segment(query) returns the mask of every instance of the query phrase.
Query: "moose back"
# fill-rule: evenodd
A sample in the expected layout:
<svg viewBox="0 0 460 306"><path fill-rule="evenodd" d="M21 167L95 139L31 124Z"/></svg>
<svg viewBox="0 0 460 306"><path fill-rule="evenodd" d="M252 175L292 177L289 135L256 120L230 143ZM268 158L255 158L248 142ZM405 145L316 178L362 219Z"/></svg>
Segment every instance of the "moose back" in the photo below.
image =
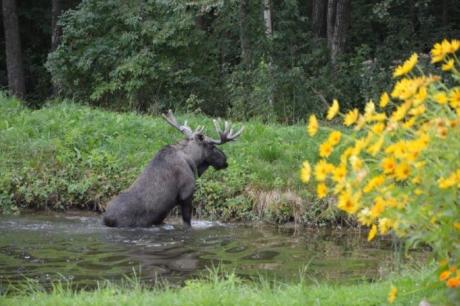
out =
<svg viewBox="0 0 460 306"><path fill-rule="evenodd" d="M220 140L211 139L203 134L203 127L197 127L194 132L186 123L179 125L171 110L163 116L166 121L185 135L185 139L175 144L166 146L159 151L143 172L128 189L122 192L108 203L103 219L105 225L113 227L146 227L161 224L168 214L176 205L180 205L183 221L186 226L191 226L192 202L197 177L201 176L210 165L218 170L228 167L226 155L216 146L235 139L242 133L243 127L235 133L227 121L222 131L218 121L214 120L216 130L220 136Z"/></svg>

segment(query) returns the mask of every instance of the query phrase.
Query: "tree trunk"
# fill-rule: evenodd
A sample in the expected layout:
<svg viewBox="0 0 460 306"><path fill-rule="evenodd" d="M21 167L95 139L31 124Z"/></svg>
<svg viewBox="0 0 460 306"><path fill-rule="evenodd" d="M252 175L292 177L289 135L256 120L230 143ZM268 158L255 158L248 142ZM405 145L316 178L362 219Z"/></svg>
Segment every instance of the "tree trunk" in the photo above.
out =
<svg viewBox="0 0 460 306"><path fill-rule="evenodd" d="M64 10L64 6L62 0L52 0L52 23L51 27L52 31L51 40L51 51L54 51L57 47L59 45L62 33L62 29L58 24L59 17L60 17Z"/></svg>
<svg viewBox="0 0 460 306"><path fill-rule="evenodd" d="M327 0L313 0L312 7L312 12L311 16L312 22L312 31L315 37L318 38L326 38L326 34L327 24L326 20L327 18Z"/></svg>
<svg viewBox="0 0 460 306"><path fill-rule="evenodd" d="M333 66L335 66L337 59L337 57L343 53L345 49L346 36L348 29L350 21L351 5L351 0L329 0L328 5L328 26L327 31L328 39L328 45L330 52L330 58Z"/></svg>
<svg viewBox="0 0 460 306"><path fill-rule="evenodd" d="M263 0L263 7L265 26L265 31L267 36L271 37L273 33L272 22L272 11L271 0Z"/></svg>
<svg viewBox="0 0 460 306"><path fill-rule="evenodd" d="M241 56L242 62L245 67L249 66L251 62L251 47L250 43L248 26L249 14L249 0L240 0L239 9L239 18L240 36L241 52Z"/></svg>
<svg viewBox="0 0 460 306"><path fill-rule="evenodd" d="M334 37L334 33L336 17L336 12L337 0L328 0L327 15L327 44L329 49L331 49L333 37Z"/></svg>
<svg viewBox="0 0 460 306"><path fill-rule="evenodd" d="M271 41L273 35L272 18L272 7L271 0L263 0L263 11L265 27L265 31L267 38ZM269 76L272 82L272 86L271 87L273 88L273 83L272 70L273 68L271 55L269 53L268 60L268 70ZM269 101L268 101L270 109L273 110L274 108L274 93L272 89L269 96Z"/></svg>
<svg viewBox="0 0 460 306"><path fill-rule="evenodd" d="M23 68L21 46L19 28L16 4L15 0L2 0L3 18L5 37L5 45L8 81L8 85L13 95L17 96L19 98L25 98L25 85L24 72Z"/></svg>

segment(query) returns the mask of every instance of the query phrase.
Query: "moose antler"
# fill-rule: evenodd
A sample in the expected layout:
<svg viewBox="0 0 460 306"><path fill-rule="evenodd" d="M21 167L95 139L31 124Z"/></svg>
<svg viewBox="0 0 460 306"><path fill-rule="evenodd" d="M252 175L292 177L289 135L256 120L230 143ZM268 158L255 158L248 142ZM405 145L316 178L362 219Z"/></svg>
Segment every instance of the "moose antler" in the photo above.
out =
<svg viewBox="0 0 460 306"><path fill-rule="evenodd" d="M213 144L219 145L233 140L240 136L244 128L243 126L238 132L234 133L231 124L225 120L224 129L222 130L220 126L220 121L214 119L213 122L216 130L220 136L220 140L216 140L209 137L205 136L206 141ZM176 119L171 110L168 110L167 114L162 114L163 118L171 125L183 133L189 139L193 139L196 134L201 134L204 130L204 126L199 126L193 131L187 124L186 120L183 125L179 125Z"/></svg>
<svg viewBox="0 0 460 306"><path fill-rule="evenodd" d="M234 133L233 128L229 122L225 120L224 126L224 130L222 130L220 125L220 121L214 119L213 121L215 128L218 133L220 137L220 140L217 140L207 137L207 141L214 144L218 145L223 144L227 142L235 140L236 138L240 136L244 129L244 127L243 127L238 131Z"/></svg>
<svg viewBox="0 0 460 306"><path fill-rule="evenodd" d="M192 139L194 135L194 133L201 132L202 132L203 128L199 126L193 133L192 129L187 125L187 121L185 121L183 125L179 125L174 115L173 116L172 109L168 110L167 114L162 114L163 118L171 125L177 129L185 135L188 139Z"/></svg>

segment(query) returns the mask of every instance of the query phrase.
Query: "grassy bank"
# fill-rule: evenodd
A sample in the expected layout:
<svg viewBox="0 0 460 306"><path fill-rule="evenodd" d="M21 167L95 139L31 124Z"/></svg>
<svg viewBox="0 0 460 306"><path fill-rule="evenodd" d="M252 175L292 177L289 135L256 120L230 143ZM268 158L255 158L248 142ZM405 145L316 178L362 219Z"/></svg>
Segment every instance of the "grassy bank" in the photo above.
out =
<svg viewBox="0 0 460 306"><path fill-rule="evenodd" d="M441 288L429 285L432 272L427 270L420 272L407 272L402 276L396 276L380 282L351 285L330 285L326 284L308 285L302 281L290 284L270 283L262 280L254 282L243 281L232 274L218 277L216 273L207 279L188 281L182 288L172 288L168 287L152 289L143 288L135 281L126 286L106 284L93 291L74 291L63 285L58 285L50 292L39 290L35 288L19 292L12 292L0 298L0 305L167 305L383 305L387 303L388 294L393 285L398 291L394 305L418 305L423 299L434 305L449 305L449 299Z"/></svg>
<svg viewBox="0 0 460 306"><path fill-rule="evenodd" d="M69 208L102 209L109 198L130 185L143 168L160 148L181 139L182 135L165 123L162 118L131 113L114 113L67 102L55 103L38 110L24 108L19 101L0 95L0 195L1 207L5 213L26 207L42 209L65 209ZM311 139L305 135L305 126L285 126L274 124L267 125L256 121L244 123L245 131L238 141L224 145L223 149L228 156L230 167L224 171L209 170L200 180L195 199L196 212L201 217L225 220L240 219L250 220L256 218L280 222L292 220L301 221L326 221L334 218L334 214L324 214L326 203L317 202L307 203L305 186L301 186L298 179L298 171L301 161L307 158L314 160ZM200 115L178 115L178 120L187 120L192 127L202 123L209 134L216 135L210 118Z"/></svg>

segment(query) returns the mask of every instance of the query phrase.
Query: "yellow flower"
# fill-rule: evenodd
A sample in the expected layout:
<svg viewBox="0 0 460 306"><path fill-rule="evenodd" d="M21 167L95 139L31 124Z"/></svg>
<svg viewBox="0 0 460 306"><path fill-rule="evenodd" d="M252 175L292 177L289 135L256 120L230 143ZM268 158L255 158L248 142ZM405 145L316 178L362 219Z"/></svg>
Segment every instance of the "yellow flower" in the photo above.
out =
<svg viewBox="0 0 460 306"><path fill-rule="evenodd" d="M339 166L335 168L335 169L333 172L333 180L337 182L339 182L343 181L346 175L346 166L343 164Z"/></svg>
<svg viewBox="0 0 460 306"><path fill-rule="evenodd" d="M363 209L358 213L358 220L361 225L370 226L372 223L373 219L370 211L367 207Z"/></svg>
<svg viewBox="0 0 460 306"><path fill-rule="evenodd" d="M348 160L348 159L353 153L354 149L351 147L349 147L341 154L340 159L340 160L342 164L346 164Z"/></svg>
<svg viewBox="0 0 460 306"><path fill-rule="evenodd" d="M334 146L340 142L341 136L341 132L339 131L332 131L328 138L328 142L333 146Z"/></svg>
<svg viewBox="0 0 460 306"><path fill-rule="evenodd" d="M334 194L338 194L342 192L344 189L349 188L349 183L348 183L344 181L340 181L342 182L337 182L334 187L333 192Z"/></svg>
<svg viewBox="0 0 460 306"><path fill-rule="evenodd" d="M427 162L421 161L416 163L415 162L414 166L417 170L418 169L425 167L426 163ZM421 181L420 178L416 181L419 182ZM415 180L414 183L416 183Z"/></svg>
<svg viewBox="0 0 460 306"><path fill-rule="evenodd" d="M454 59L450 58L447 62L442 65L442 70L445 71L449 71L453 69L454 65Z"/></svg>
<svg viewBox="0 0 460 306"><path fill-rule="evenodd" d="M319 126L315 115L313 113L309 118L308 128L307 128L309 136L313 136L317 133L318 129Z"/></svg>
<svg viewBox="0 0 460 306"><path fill-rule="evenodd" d="M382 218L379 222L379 230L381 235L385 235L393 228L395 223L392 219L386 218Z"/></svg>
<svg viewBox="0 0 460 306"><path fill-rule="evenodd" d="M379 135L383 132L385 128L385 124L381 122L378 123L371 127L371 129L375 134Z"/></svg>
<svg viewBox="0 0 460 306"><path fill-rule="evenodd" d="M406 100L410 98L417 93L421 86L426 86L438 80L437 78L433 77L418 77L414 78L405 78L398 81L395 85L391 94L392 98L397 98L401 100Z"/></svg>
<svg viewBox="0 0 460 306"><path fill-rule="evenodd" d="M389 197L391 198L385 198L385 206L391 207L394 208L403 208L405 205L405 200L398 201L397 199Z"/></svg>
<svg viewBox="0 0 460 306"><path fill-rule="evenodd" d="M375 105L373 101L371 100L368 101L365 106L365 110L364 117L366 121L370 121L371 118L375 112Z"/></svg>
<svg viewBox="0 0 460 306"><path fill-rule="evenodd" d="M448 270L443 271L440 275L439 278L440 281L444 281L448 279L451 274L452 273Z"/></svg>
<svg viewBox="0 0 460 306"><path fill-rule="evenodd" d="M337 114L339 110L339 104L337 99L334 99L333 102L332 106L328 109L327 118L328 120L332 120Z"/></svg>
<svg viewBox="0 0 460 306"><path fill-rule="evenodd" d="M352 149L352 155L359 155L362 150L366 147L368 143L370 138L360 138L356 140L354 145Z"/></svg>
<svg viewBox="0 0 460 306"><path fill-rule="evenodd" d="M445 118L437 117L433 119L432 122L437 128L441 128L446 127L446 122Z"/></svg>
<svg viewBox="0 0 460 306"><path fill-rule="evenodd" d="M439 92L434 95L434 99L438 104L443 105L447 104L448 100L447 94L444 92Z"/></svg>
<svg viewBox="0 0 460 306"><path fill-rule="evenodd" d="M384 92L380 97L379 105L382 109L383 108L389 103L390 99L390 98L387 92Z"/></svg>
<svg viewBox="0 0 460 306"><path fill-rule="evenodd" d="M446 178L442 178L438 181L438 185L440 189L445 189L449 188L453 186L457 183L457 180L455 175L450 175L450 176Z"/></svg>
<svg viewBox="0 0 460 306"><path fill-rule="evenodd" d="M440 138L445 139L447 137L448 133L448 129L445 127L441 127L437 129L437 133Z"/></svg>
<svg viewBox="0 0 460 306"><path fill-rule="evenodd" d="M397 122L403 119L406 115L410 107L410 102L405 102L405 103L401 105L392 113L391 117L391 121Z"/></svg>
<svg viewBox="0 0 460 306"><path fill-rule="evenodd" d="M398 158L404 158L408 150L408 142L406 141L399 141L397 142L396 142L386 148L385 151L387 154L391 154Z"/></svg>
<svg viewBox="0 0 460 306"><path fill-rule="evenodd" d="M383 170L385 174L391 175L395 171L396 165L396 161L392 158L390 157L388 157L383 159L381 165Z"/></svg>
<svg viewBox="0 0 460 306"><path fill-rule="evenodd" d="M409 114L413 116L418 116L424 113L426 109L425 105L421 104L423 105L419 105L419 106L414 108L409 111Z"/></svg>
<svg viewBox="0 0 460 306"><path fill-rule="evenodd" d="M450 128L455 128L460 125L460 119L454 119L450 121L449 124Z"/></svg>
<svg viewBox="0 0 460 306"><path fill-rule="evenodd" d="M345 126L349 126L356 122L358 118L359 113L358 109L354 108L354 109L348 112L345 116L344 120L344 124Z"/></svg>
<svg viewBox="0 0 460 306"><path fill-rule="evenodd" d="M406 163L402 163L398 165L397 165L395 169L395 177L397 181L403 181L407 179L410 174L410 169L408 164Z"/></svg>
<svg viewBox="0 0 460 306"><path fill-rule="evenodd" d="M337 207L340 209L345 211L350 214L354 214L359 208L359 201L360 195L358 194L352 196L350 192L346 191L343 191L339 196Z"/></svg>
<svg viewBox="0 0 460 306"><path fill-rule="evenodd" d="M383 135L381 135L377 141L371 146L368 148L367 152L371 154L373 156L377 155L380 151L384 143L384 139L385 139Z"/></svg>
<svg viewBox="0 0 460 306"><path fill-rule="evenodd" d="M369 117L368 120L369 121L385 121L387 118L385 113L375 113L375 114Z"/></svg>
<svg viewBox="0 0 460 306"><path fill-rule="evenodd" d="M377 233L377 226L374 224L373 224L370 231L369 230L368 237L368 241L370 241L374 239Z"/></svg>
<svg viewBox="0 0 460 306"><path fill-rule="evenodd" d="M397 296L398 291L396 287L392 286L388 295L387 300L389 304L390 302L390 304L394 302Z"/></svg>
<svg viewBox="0 0 460 306"><path fill-rule="evenodd" d="M405 121L403 125L404 128L409 129L416 123L417 117L411 117L410 119Z"/></svg>
<svg viewBox="0 0 460 306"><path fill-rule="evenodd" d="M460 285L460 275L457 276L452 278L450 278L447 282L447 286L450 288L458 288Z"/></svg>
<svg viewBox="0 0 460 306"><path fill-rule="evenodd" d="M415 52L414 54L412 54L410 58L407 60L401 65L397 67L396 68L393 74L393 77L399 77L404 75L410 72L418 62L418 56Z"/></svg>
<svg viewBox="0 0 460 306"><path fill-rule="evenodd" d="M450 92L449 99L449 103L453 108L457 108L460 107L460 88L459 87L452 89Z"/></svg>
<svg viewBox="0 0 460 306"><path fill-rule="evenodd" d="M300 178L303 183L308 183L310 179L311 175L311 167L309 162L308 161L304 161L302 167L300 171Z"/></svg>
<svg viewBox="0 0 460 306"><path fill-rule="evenodd" d="M366 122L365 118L363 117L365 116L359 115L355 128L355 130L361 130L364 126Z"/></svg>
<svg viewBox="0 0 460 306"><path fill-rule="evenodd" d="M421 86L423 87L420 87L418 92L415 96L414 99L414 105L417 106L425 101L428 94L426 86Z"/></svg>
<svg viewBox="0 0 460 306"><path fill-rule="evenodd" d="M450 53L455 53L460 47L460 40L453 39L451 42L450 47Z"/></svg>
<svg viewBox="0 0 460 306"><path fill-rule="evenodd" d="M378 218L385 209L386 205L385 204L385 200L381 197L380 196L376 198L373 206L371 209L371 215L373 219Z"/></svg>
<svg viewBox="0 0 460 306"><path fill-rule="evenodd" d="M324 142L326 143L321 144L319 148L319 153L320 157L326 158L329 157L332 152L333 148L331 144L328 142Z"/></svg>
<svg viewBox="0 0 460 306"><path fill-rule="evenodd" d="M317 186L317 195L319 199L320 199L324 198L327 194L328 190L327 186L323 183L319 183Z"/></svg>
<svg viewBox="0 0 460 306"><path fill-rule="evenodd" d="M419 137L416 142L418 145L420 150L424 149L428 144L430 141L430 137L425 133L421 133Z"/></svg>
<svg viewBox="0 0 460 306"><path fill-rule="evenodd" d="M315 166L315 177L317 181L324 181L329 173L332 171L333 171L334 166L333 165L328 163L324 160L322 158Z"/></svg>
<svg viewBox="0 0 460 306"><path fill-rule="evenodd" d="M364 193L368 193L370 192L377 187L381 186L384 182L385 180L385 178L382 174L371 179L368 183L364 188L363 191Z"/></svg>
<svg viewBox="0 0 460 306"><path fill-rule="evenodd" d="M436 43L433 47L431 51L431 54L432 58L431 63L434 63L442 61L447 54L451 51L451 46L449 42L445 39L440 43Z"/></svg>
<svg viewBox="0 0 460 306"><path fill-rule="evenodd" d="M455 39L450 42L445 39L440 43L436 43L431 50L432 60L431 62L434 63L439 62L443 60L447 54L452 53L452 54L456 52L460 47L460 41Z"/></svg>

